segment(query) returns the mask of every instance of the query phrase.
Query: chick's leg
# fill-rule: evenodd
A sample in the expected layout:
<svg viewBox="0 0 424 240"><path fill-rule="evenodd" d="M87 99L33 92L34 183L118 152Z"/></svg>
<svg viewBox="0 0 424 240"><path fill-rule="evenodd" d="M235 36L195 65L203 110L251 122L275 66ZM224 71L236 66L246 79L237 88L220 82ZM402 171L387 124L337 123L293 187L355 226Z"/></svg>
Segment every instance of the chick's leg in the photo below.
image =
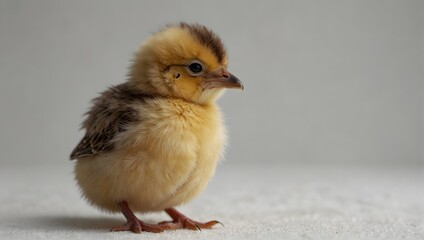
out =
<svg viewBox="0 0 424 240"><path fill-rule="evenodd" d="M156 225L147 224L137 218L134 214L129 207L127 202L126 201L122 201L117 204L123 214L127 220L127 223L121 226L114 227L109 231L131 231L135 233L140 233L143 231L156 233L161 232L167 230L173 229L176 227L172 224L168 224Z"/></svg>
<svg viewBox="0 0 424 240"><path fill-rule="evenodd" d="M173 229L189 229L194 230L209 229L213 227L213 226L217 224L223 224L218 221L214 220L207 222L203 223L192 220L181 213L174 208L167 208L169 209L165 209L165 212L174 220L171 222L163 222L164 225L169 226L169 224L173 223L175 224L175 228Z"/></svg>

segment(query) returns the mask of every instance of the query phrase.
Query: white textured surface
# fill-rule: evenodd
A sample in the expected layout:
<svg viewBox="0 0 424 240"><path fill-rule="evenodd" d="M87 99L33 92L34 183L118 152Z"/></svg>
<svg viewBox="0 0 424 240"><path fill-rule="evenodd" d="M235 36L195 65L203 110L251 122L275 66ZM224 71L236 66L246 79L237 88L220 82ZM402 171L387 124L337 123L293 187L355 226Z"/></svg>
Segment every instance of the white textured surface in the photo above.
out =
<svg viewBox="0 0 424 240"><path fill-rule="evenodd" d="M424 239L424 172L422 168L412 167L337 167L333 166L239 165L227 162L220 166L216 176L205 192L194 201L179 209L187 215L197 220L221 220L226 226L200 232L184 230L166 232L158 234L142 233L142 236L127 232L113 233L108 232L108 228L125 222L122 216L102 213L89 206L80 198L71 173L73 162L60 165L40 165L34 166L2 165L0 171L0 239L242 239ZM139 217L148 222L155 222L168 219L165 214L150 214Z"/></svg>

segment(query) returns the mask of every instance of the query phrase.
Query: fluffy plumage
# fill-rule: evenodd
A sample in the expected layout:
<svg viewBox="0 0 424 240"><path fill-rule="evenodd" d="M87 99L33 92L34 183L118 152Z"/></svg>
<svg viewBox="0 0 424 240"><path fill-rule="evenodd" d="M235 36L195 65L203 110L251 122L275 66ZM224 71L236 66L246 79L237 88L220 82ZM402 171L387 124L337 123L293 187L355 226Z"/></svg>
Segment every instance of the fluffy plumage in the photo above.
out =
<svg viewBox="0 0 424 240"><path fill-rule="evenodd" d="M168 26L152 36L137 51L126 82L108 89L95 99L86 119L83 124L86 134L71 154L71 159L76 159L75 174L83 195L90 203L106 211L122 211L127 219L127 224L114 230L150 231L155 232L176 228L211 227L216 221L203 224L190 220L172 208L188 201L202 191L215 172L216 165L225 144L226 137L219 110L215 103L224 88L243 88L241 82L226 70L227 64L227 56L221 40L212 31L201 25L180 24ZM172 222L151 226L145 224L133 215L132 211L142 212L159 211L164 210L173 218Z"/></svg>

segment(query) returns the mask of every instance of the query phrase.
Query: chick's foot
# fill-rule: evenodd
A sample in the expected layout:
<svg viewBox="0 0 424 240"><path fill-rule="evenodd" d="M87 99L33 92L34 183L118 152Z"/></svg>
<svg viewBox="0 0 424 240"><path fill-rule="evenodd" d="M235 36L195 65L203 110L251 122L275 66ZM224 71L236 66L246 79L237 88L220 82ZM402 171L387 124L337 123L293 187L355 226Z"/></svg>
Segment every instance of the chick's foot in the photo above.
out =
<svg viewBox="0 0 424 240"><path fill-rule="evenodd" d="M147 224L137 218L134 214L129 207L127 201L123 201L117 204L123 214L126 218L127 219L127 223L121 226L114 227L109 231L131 231L135 233L141 233L142 231L149 232L158 233L167 230L175 229L176 228L175 224L160 224L155 225L151 224Z"/></svg>
<svg viewBox="0 0 424 240"><path fill-rule="evenodd" d="M209 229L213 227L214 225L219 224L223 225L221 222L214 220L207 222L201 223L203 222L199 222L192 220L173 208L169 208L164 210L173 220L173 221L162 222L157 225L161 226L165 226L169 229L187 229L194 230Z"/></svg>

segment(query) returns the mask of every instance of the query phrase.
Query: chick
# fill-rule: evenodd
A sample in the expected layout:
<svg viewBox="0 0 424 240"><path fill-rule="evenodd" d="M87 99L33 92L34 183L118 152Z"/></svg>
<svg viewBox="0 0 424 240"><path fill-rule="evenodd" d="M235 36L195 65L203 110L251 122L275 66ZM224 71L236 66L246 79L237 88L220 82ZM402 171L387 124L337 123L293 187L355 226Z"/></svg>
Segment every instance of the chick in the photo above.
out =
<svg viewBox="0 0 424 240"><path fill-rule="evenodd" d="M219 222L215 220L203 223L192 220L177 211L174 207L185 203L201 192L214 174L216 166L225 145L226 135L219 110L215 102L225 88L244 89L241 81L227 71L227 54L219 37L209 29L199 24L180 23L175 25L169 25L151 36L137 51L126 82L111 87L93 100L93 105L82 125L87 133L71 154L70 159L77 159L75 167L75 177L83 196L92 204L103 210L111 212L121 211L127 220L125 225L112 228L111 231L156 232L173 229L197 229L210 228ZM134 213L158 212L164 210L173 220L156 224L147 224L137 218Z"/></svg>

